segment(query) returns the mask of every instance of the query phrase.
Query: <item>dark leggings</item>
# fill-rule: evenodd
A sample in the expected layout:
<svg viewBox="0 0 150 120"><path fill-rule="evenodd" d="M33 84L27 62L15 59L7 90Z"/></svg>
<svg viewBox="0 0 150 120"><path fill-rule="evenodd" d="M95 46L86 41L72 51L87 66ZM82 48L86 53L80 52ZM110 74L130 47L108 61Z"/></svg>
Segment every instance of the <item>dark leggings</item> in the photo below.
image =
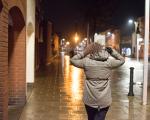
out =
<svg viewBox="0 0 150 120"><path fill-rule="evenodd" d="M110 107L103 108L99 110L96 108L91 107L87 105L85 105L86 111L88 116L88 120L105 120L106 114L109 108Z"/></svg>

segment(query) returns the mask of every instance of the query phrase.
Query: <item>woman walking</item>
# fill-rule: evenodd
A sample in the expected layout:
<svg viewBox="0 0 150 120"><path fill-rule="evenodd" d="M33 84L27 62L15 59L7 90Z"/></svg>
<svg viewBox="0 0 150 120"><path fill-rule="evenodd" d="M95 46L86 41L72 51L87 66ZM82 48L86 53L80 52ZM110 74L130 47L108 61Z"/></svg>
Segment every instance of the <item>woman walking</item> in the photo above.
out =
<svg viewBox="0 0 150 120"><path fill-rule="evenodd" d="M111 47L106 47L106 48L97 43L91 43L84 51L84 52L78 54L72 57L70 61L72 65L76 66L76 67L84 69L86 79L84 83L83 102L84 102L86 110L88 116L88 120L105 120L105 117L108 110L111 104L112 100L111 94L110 81L111 69L116 68L124 64L125 61L123 57L115 50L110 48Z"/></svg>

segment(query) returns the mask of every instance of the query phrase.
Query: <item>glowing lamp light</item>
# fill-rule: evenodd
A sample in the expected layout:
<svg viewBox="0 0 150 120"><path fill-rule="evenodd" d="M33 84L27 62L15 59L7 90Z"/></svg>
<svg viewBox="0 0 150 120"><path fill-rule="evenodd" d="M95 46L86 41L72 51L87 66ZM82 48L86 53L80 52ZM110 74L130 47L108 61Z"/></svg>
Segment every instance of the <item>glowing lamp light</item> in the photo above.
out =
<svg viewBox="0 0 150 120"><path fill-rule="evenodd" d="M71 42L66 42L66 45L69 45L70 43Z"/></svg>
<svg viewBox="0 0 150 120"><path fill-rule="evenodd" d="M75 36L75 41L76 41L80 38L78 36Z"/></svg>
<svg viewBox="0 0 150 120"><path fill-rule="evenodd" d="M107 35L111 35L111 32L107 32Z"/></svg>
<svg viewBox="0 0 150 120"><path fill-rule="evenodd" d="M84 38L85 41L87 41L87 38Z"/></svg>
<svg viewBox="0 0 150 120"><path fill-rule="evenodd" d="M129 24L133 24L133 20L131 19L129 19L128 22Z"/></svg>
<svg viewBox="0 0 150 120"><path fill-rule="evenodd" d="M95 33L95 36L98 36L98 33Z"/></svg>
<svg viewBox="0 0 150 120"><path fill-rule="evenodd" d="M74 40L75 38L75 42L77 42L79 39L79 37L77 33L76 32L75 36Z"/></svg>

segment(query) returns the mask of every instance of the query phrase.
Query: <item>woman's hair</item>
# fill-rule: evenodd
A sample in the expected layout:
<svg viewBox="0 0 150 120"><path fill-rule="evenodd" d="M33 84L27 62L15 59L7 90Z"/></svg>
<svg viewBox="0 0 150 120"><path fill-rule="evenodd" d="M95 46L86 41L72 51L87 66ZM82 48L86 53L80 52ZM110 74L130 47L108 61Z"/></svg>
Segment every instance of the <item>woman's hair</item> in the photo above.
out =
<svg viewBox="0 0 150 120"><path fill-rule="evenodd" d="M90 54L90 59L96 60L99 61L106 61L108 59L109 55L109 54L105 49L105 47L97 43L94 43L94 47L92 48L92 52Z"/></svg>

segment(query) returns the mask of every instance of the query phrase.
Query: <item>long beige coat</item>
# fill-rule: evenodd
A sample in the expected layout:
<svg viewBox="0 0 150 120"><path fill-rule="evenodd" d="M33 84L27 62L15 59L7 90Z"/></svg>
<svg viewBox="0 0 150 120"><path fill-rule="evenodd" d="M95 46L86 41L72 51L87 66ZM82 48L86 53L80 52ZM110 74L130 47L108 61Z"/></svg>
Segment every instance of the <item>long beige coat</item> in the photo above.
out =
<svg viewBox="0 0 150 120"><path fill-rule="evenodd" d="M93 60L88 57L82 57L84 56L83 53L78 54L72 57L70 61L72 65L76 66L76 67L84 69L85 75L86 75L86 79L84 83L84 89L83 98L83 102L87 105L96 108L104 108L111 105L112 99L111 94L110 81L111 69L116 68L122 65L125 61L124 58L116 51L114 49L111 55L113 57L110 57L106 60L108 61L99 61Z"/></svg>

